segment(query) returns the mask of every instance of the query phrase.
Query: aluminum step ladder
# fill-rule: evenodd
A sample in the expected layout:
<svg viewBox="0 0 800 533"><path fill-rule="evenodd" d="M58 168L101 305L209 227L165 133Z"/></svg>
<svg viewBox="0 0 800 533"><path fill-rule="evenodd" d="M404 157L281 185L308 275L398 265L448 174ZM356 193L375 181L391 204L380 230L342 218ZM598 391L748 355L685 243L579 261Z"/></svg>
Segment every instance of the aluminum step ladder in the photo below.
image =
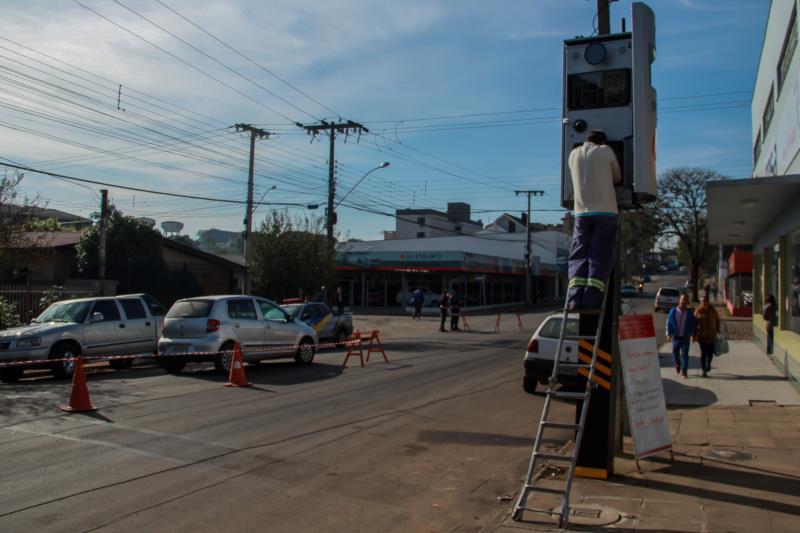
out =
<svg viewBox="0 0 800 533"><path fill-rule="evenodd" d="M605 290L601 307L597 310L587 310L577 311L582 315L599 315L595 336L565 334L568 316L570 312L567 308L568 296L566 297L556 354L539 425L527 474L520 494L515 506L512 517L515 521L520 521L525 511L559 517L559 526L567 527L569 520L569 506L570 492L582 439L592 391L597 385L594 380L600 340L605 314L608 290ZM545 431L554 429L571 429L576 431L575 444L572 453L563 454L540 451ZM593 340L593 346L591 364L575 364L561 362L561 354L564 340ZM556 462L569 465L567 476L564 482L564 487L559 489L540 486L534 478L539 466L549 462ZM588 369L587 383L584 392L570 392L557 390L559 368L567 365L573 369ZM558 421L549 419L551 404L554 399L583 401L578 423ZM528 498L533 491L545 494L561 494L563 504L557 510L526 507Z"/></svg>

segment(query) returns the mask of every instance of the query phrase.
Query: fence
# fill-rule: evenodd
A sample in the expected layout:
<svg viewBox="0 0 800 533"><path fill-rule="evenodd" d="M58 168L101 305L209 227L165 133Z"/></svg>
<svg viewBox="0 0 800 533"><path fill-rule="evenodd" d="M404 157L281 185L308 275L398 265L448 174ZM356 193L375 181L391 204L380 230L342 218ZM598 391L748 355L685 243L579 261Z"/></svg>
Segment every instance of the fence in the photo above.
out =
<svg viewBox="0 0 800 533"><path fill-rule="evenodd" d="M0 284L0 297L15 307L18 316L23 323L28 323L33 318L38 316L51 302L59 300L94 296L115 293L116 282L104 280L68 280L64 285L55 285L46 283Z"/></svg>

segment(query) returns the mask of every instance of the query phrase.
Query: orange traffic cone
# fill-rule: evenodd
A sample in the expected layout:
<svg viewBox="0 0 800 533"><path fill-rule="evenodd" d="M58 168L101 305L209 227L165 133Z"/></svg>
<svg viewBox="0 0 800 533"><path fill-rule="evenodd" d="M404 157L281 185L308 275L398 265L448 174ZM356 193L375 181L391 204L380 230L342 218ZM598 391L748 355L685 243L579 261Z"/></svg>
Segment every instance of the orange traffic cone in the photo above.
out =
<svg viewBox="0 0 800 533"><path fill-rule="evenodd" d="M69 404L61 407L63 411L74 413L85 412L90 412L98 410L91 404L85 377L83 359L78 357L75 362L75 369L73 375L72 387L69 400Z"/></svg>
<svg viewBox="0 0 800 533"><path fill-rule="evenodd" d="M228 387L250 387L253 385L248 382L245 374L241 349L239 343L235 343L234 347L229 377L229 381L224 385Z"/></svg>

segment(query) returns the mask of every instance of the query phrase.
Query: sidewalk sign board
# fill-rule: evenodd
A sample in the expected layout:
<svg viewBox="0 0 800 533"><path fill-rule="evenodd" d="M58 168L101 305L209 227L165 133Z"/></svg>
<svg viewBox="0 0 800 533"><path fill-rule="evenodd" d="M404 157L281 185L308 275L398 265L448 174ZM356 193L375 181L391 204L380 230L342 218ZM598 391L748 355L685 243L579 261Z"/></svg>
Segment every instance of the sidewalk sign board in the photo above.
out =
<svg viewBox="0 0 800 533"><path fill-rule="evenodd" d="M671 450L672 442L660 369L654 324L652 315L620 315L618 335L619 345L630 425L634 443L634 453L637 459L643 458L661 451Z"/></svg>

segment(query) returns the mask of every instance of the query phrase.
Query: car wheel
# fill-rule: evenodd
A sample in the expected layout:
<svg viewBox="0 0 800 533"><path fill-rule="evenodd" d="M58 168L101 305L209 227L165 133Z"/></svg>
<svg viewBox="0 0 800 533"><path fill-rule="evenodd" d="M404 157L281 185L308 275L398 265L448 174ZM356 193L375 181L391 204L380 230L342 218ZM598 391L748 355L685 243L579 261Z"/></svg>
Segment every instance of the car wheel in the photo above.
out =
<svg viewBox="0 0 800 533"><path fill-rule="evenodd" d="M69 344L62 344L54 346L49 355L48 360L70 359L66 361L54 361L50 363L50 368L52 373L56 379L68 379L72 378L75 368L75 362L73 358L80 356L81 354L80 350L73 345Z"/></svg>
<svg viewBox="0 0 800 533"><path fill-rule="evenodd" d="M184 360L172 358L168 358L166 359L160 359L158 362L159 366L167 372L171 374L177 374L181 373L184 368L187 362Z"/></svg>
<svg viewBox="0 0 800 533"><path fill-rule="evenodd" d="M221 346L220 350L221 354L217 356L214 361L214 365L217 372L226 374L230 373L231 365L233 355L234 343L228 342Z"/></svg>
<svg viewBox="0 0 800 533"><path fill-rule="evenodd" d="M0 373L0 382L11 383L18 381L23 375L24 371L23 367L9 367L1 370Z"/></svg>
<svg viewBox="0 0 800 533"><path fill-rule="evenodd" d="M538 383L537 379L529 377L523 377L523 388L525 392L531 394L535 394Z"/></svg>
<svg viewBox="0 0 800 533"><path fill-rule="evenodd" d="M295 356L295 362L298 364L307 365L313 362L315 354L315 348L312 341L308 338L304 338L300 343L297 350L297 354Z"/></svg>
<svg viewBox="0 0 800 533"><path fill-rule="evenodd" d="M133 357L129 357L131 358L113 359L109 360L109 366L116 370L122 370L127 369L131 367L133 363Z"/></svg>

